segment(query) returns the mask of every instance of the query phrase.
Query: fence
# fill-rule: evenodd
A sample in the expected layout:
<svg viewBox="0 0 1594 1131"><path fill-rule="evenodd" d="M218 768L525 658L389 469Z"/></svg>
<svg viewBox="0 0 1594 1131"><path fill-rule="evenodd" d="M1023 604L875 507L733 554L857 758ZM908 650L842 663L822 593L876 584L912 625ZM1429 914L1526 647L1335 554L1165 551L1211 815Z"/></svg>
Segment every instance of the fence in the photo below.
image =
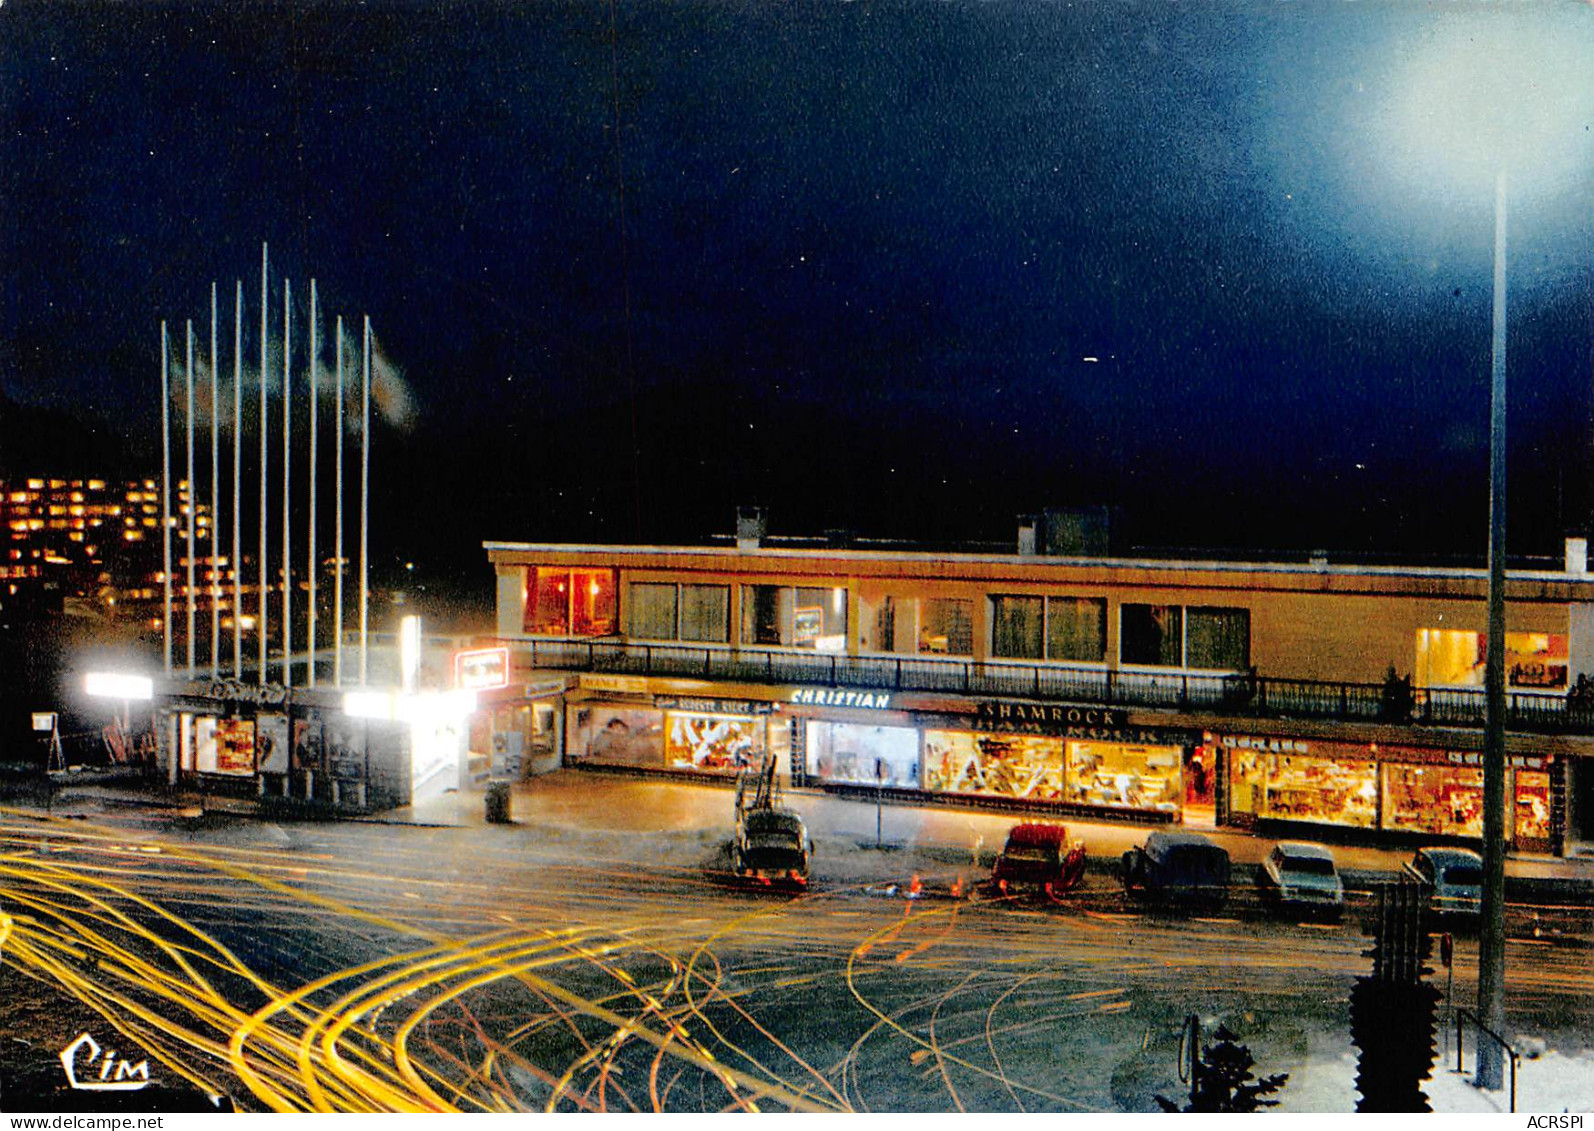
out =
<svg viewBox="0 0 1594 1131"><path fill-rule="evenodd" d="M740 682L808 684L876 690L941 692L1079 702L1256 717L1283 716L1404 724L1482 727L1486 699L1482 689L1413 688L1406 682L1355 683L1290 679L1246 673L1169 673L1078 668L1047 664L808 653L783 650L646 644L608 639L547 639L506 639L522 660L535 668L649 676L679 676ZM1507 696L1507 726L1511 730L1594 734L1594 706L1559 693L1514 693Z"/></svg>

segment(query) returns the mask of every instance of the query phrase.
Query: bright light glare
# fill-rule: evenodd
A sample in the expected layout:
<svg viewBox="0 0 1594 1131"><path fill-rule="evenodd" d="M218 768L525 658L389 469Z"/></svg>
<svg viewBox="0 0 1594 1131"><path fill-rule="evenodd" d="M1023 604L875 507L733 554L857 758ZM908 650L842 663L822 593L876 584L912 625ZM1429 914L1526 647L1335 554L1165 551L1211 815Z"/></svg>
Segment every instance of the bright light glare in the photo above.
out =
<svg viewBox="0 0 1594 1131"><path fill-rule="evenodd" d="M382 719L391 719L395 717L395 695L387 691L352 691L344 693L343 708L345 714L351 717Z"/></svg>
<svg viewBox="0 0 1594 1131"><path fill-rule="evenodd" d="M415 676L419 669L421 654L421 617L411 615L402 618L400 628L400 655L401 677L403 685L407 689L413 686Z"/></svg>
<svg viewBox="0 0 1594 1131"><path fill-rule="evenodd" d="M1552 7L1546 4L1439 12L1416 39L1395 45L1400 57L1393 70L1387 108L1380 120L1379 142L1398 175L1417 188L1445 180L1465 194L1483 193L1487 201L1496 175L1505 171L1513 194L1551 195L1582 185L1594 153L1594 6Z"/></svg>
<svg viewBox="0 0 1594 1131"><path fill-rule="evenodd" d="M85 691L90 696L129 700L150 700L153 696L153 681L148 677L114 673L90 672L85 676Z"/></svg>

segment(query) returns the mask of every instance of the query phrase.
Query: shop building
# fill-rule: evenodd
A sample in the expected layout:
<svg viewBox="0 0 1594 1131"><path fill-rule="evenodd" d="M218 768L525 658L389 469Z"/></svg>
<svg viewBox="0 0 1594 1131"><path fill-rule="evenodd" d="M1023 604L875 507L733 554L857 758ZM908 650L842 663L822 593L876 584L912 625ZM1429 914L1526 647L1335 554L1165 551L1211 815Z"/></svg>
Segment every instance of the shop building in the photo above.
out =
<svg viewBox="0 0 1594 1131"><path fill-rule="evenodd" d="M794 785L942 803L1311 834L1312 829L1380 841L1469 841L1481 837L1484 571L1306 563L1267 563L889 551L772 544L754 534L733 546L657 547L486 544L497 578L497 644L509 649L510 685L485 696L494 747L557 752L565 765L727 778L771 753ZM1509 573L1507 592L1509 728L1508 830L1518 851L1569 852L1594 833L1594 698L1583 677L1594 673L1594 583L1572 546L1563 568Z"/></svg>

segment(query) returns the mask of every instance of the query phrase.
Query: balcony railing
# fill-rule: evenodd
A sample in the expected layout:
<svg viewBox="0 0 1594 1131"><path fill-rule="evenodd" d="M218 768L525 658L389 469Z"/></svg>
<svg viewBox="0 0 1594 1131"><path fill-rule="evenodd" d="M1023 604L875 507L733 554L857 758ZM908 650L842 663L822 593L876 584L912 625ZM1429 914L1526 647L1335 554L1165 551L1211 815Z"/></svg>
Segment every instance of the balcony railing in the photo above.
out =
<svg viewBox="0 0 1594 1131"><path fill-rule="evenodd" d="M1009 662L804 653L772 649L657 645L607 639L518 638L505 640L531 667L558 670L880 690L938 692L1176 710L1258 718L1293 717L1376 723L1482 727L1486 699L1482 689L1412 688L1402 683L1353 683L1305 680L1247 674L1165 673L1074 668ZM1594 705L1563 694L1536 692L1507 695L1507 728L1515 731L1594 734Z"/></svg>

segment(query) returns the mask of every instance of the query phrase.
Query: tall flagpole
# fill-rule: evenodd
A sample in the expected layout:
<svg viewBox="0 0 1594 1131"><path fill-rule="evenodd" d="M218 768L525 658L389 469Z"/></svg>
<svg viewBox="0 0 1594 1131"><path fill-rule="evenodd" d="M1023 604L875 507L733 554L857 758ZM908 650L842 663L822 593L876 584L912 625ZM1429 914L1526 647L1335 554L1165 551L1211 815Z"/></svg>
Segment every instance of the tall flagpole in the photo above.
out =
<svg viewBox="0 0 1594 1131"><path fill-rule="evenodd" d="M187 396L186 413L186 528L187 564L186 579L187 675L191 680L195 673L195 627L196 615L194 590L195 578L194 543L197 497L194 475L194 419L193 404L194 390L193 367L194 348L192 322L190 318L187 322L186 392Z"/></svg>
<svg viewBox="0 0 1594 1131"><path fill-rule="evenodd" d="M335 515L334 661L333 676L335 686L342 686L343 574L343 437L344 427L343 370L343 322L340 314L336 321L336 370Z"/></svg>
<svg viewBox="0 0 1594 1131"><path fill-rule="evenodd" d="M263 685L268 682L268 588L267 579L268 451L267 444L268 426L267 383L268 355L267 341L268 335L268 244L262 243L259 393L259 541L258 566L259 596L258 629L258 682Z"/></svg>
<svg viewBox="0 0 1594 1131"><path fill-rule="evenodd" d="M291 389L290 374L291 344L291 282L285 278L283 312L283 439L282 506L283 520L282 543L282 582L283 588L281 608L283 627L283 687L292 687L291 570L291 532L290 528L291 514L290 476L291 458Z"/></svg>
<svg viewBox="0 0 1594 1131"><path fill-rule="evenodd" d="M172 615L171 556L170 473L169 352L167 322L161 321L161 335L162 454L163 460L162 487L163 578L163 672L169 676L172 669L172 645L170 625Z"/></svg>
<svg viewBox="0 0 1594 1131"><path fill-rule="evenodd" d="M371 330L369 317L365 315L363 337L362 434L360 552L360 685L366 686L368 671L368 513L370 434L370 382Z"/></svg>
<svg viewBox="0 0 1594 1131"><path fill-rule="evenodd" d="M213 280L211 292L210 374L211 380L211 508L209 530L209 592L212 606L210 664L213 676L219 676L220 628L220 584L219 569L220 555L217 543L219 532L219 378L217 368L217 285Z"/></svg>
<svg viewBox="0 0 1594 1131"><path fill-rule="evenodd" d="M310 396L309 409L309 466L308 553L307 644L308 657L307 670L307 686L314 688L316 680L315 666L316 654L316 562L317 531L316 527L318 396L317 365L317 295L316 280L312 277L310 296L309 350L310 354L309 373Z"/></svg>
<svg viewBox="0 0 1594 1131"><path fill-rule="evenodd" d="M235 681L242 678L241 599L241 448L243 440L241 429L241 388L242 312L243 296L241 279L236 280L235 309L233 460L232 546L231 550L233 642L233 668Z"/></svg>

